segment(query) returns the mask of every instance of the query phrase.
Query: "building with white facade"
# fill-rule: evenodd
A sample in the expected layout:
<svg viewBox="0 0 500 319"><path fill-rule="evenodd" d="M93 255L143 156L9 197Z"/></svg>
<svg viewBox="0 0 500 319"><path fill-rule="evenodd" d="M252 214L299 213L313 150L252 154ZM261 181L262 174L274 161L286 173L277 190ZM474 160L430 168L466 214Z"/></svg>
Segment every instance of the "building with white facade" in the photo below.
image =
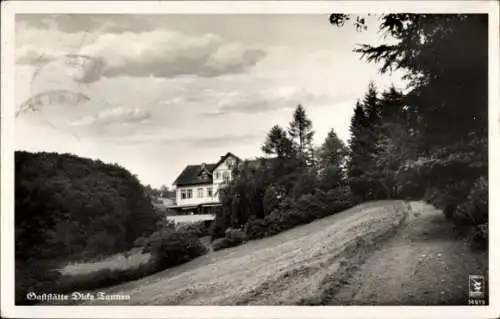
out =
<svg viewBox="0 0 500 319"><path fill-rule="evenodd" d="M189 165L184 169L173 183L176 194L176 205L169 207L183 214L198 213L196 214L212 213L215 207L220 206L219 191L225 185L232 179L232 168L242 160L230 152L220 158L218 162L211 164L203 163L195 165Z"/></svg>

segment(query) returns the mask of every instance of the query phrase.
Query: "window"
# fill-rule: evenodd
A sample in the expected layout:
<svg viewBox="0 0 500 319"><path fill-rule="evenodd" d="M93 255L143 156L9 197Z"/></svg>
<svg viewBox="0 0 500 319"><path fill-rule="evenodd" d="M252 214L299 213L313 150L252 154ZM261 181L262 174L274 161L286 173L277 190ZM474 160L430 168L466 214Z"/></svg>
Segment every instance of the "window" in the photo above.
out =
<svg viewBox="0 0 500 319"><path fill-rule="evenodd" d="M181 199L188 199L192 198L192 190L190 189L182 189L181 192Z"/></svg>
<svg viewBox="0 0 500 319"><path fill-rule="evenodd" d="M218 180L220 179L220 174L217 170L215 173L215 179Z"/></svg>
<svg viewBox="0 0 500 319"><path fill-rule="evenodd" d="M213 192L212 188L208 188L206 189L207 191L207 197L213 197Z"/></svg>
<svg viewBox="0 0 500 319"><path fill-rule="evenodd" d="M197 197L199 198L203 198L203 188L198 188L197 193Z"/></svg>
<svg viewBox="0 0 500 319"><path fill-rule="evenodd" d="M228 171L224 171L223 174L223 180L226 182L228 182L230 177L229 174L229 172Z"/></svg>

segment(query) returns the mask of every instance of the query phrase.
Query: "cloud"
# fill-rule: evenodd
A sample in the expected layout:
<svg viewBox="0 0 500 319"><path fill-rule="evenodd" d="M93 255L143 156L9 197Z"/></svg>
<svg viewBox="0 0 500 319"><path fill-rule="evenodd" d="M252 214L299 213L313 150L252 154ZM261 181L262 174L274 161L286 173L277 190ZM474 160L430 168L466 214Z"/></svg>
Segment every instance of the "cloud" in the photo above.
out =
<svg viewBox="0 0 500 319"><path fill-rule="evenodd" d="M126 143L130 145L153 145L156 147L171 147L175 145L178 146L198 148L215 148L226 147L232 145L240 145L246 143L251 143L261 139L263 136L253 133L242 133L235 135L222 133L206 135L193 135L189 136L183 135L178 132L173 132L169 133L157 129L147 130L137 130L133 136L128 136ZM102 137L111 142L123 142L122 137L123 136L117 135Z"/></svg>
<svg viewBox="0 0 500 319"><path fill-rule="evenodd" d="M236 144L252 142L261 137L253 134L247 134L245 135L227 135L212 137L207 137L195 138L184 140L184 142L188 142L191 146L196 147L208 148L217 147L223 147Z"/></svg>
<svg viewBox="0 0 500 319"><path fill-rule="evenodd" d="M138 15L126 14L45 14L18 14L16 17L16 23L25 27L41 29L56 29L68 33L76 33L84 31L97 31L114 32L118 33L133 30L148 30L149 26Z"/></svg>
<svg viewBox="0 0 500 319"><path fill-rule="evenodd" d="M139 123L144 121L150 118L151 114L147 111L141 109L133 108L127 108L115 107L117 108L108 109L96 114L96 115L84 117L77 121L71 123L72 126L82 126L97 125L104 126L114 124L124 124Z"/></svg>
<svg viewBox="0 0 500 319"><path fill-rule="evenodd" d="M165 30L157 30L138 33L104 34L93 43L82 49L82 53L90 56L99 57L107 62L103 75L109 77L127 76L136 77L157 77L170 78L182 75L195 75L203 77L213 77L225 74L239 73L254 65L266 56L265 52L258 48L249 48L237 43L227 41L217 35L209 34L198 36L190 36L177 32Z"/></svg>
<svg viewBox="0 0 500 319"><path fill-rule="evenodd" d="M22 65L28 65L41 66L46 64L57 59L66 53L59 51L60 52L54 51L43 52L42 50L36 48L32 45L26 45L16 50L15 54L16 58L16 63Z"/></svg>
<svg viewBox="0 0 500 319"><path fill-rule="evenodd" d="M86 37L81 34L68 35L59 31L53 31L54 39L50 39L51 31L43 30L23 29L20 33L16 54L16 63L27 65L42 65L52 61L68 60L68 56L77 57L81 63L95 66L98 71L93 73L109 77L118 77L122 76L137 77L152 77L171 78L183 75L194 75L202 77L215 77L226 74L240 73L255 65L265 57L266 53L262 48L249 46L227 40L215 34L190 35L170 30L160 29L135 33L131 32L92 34ZM45 35L48 40L44 44L37 35ZM64 39L65 45L59 45L59 38ZM89 82L84 75L82 82ZM83 43L81 48L76 47L79 43ZM96 80L96 76L91 76L92 80ZM91 43L84 39L91 39Z"/></svg>
<svg viewBox="0 0 500 319"><path fill-rule="evenodd" d="M201 117L217 117L235 113L244 114L258 114L283 109L294 109L298 104L302 104L306 106L311 105L315 105L338 100L340 98L330 96L325 94L317 94L311 93L293 86L287 86L283 87L277 87L270 89L264 89L252 94L244 92L226 95L219 107L215 112L205 112L200 114Z"/></svg>

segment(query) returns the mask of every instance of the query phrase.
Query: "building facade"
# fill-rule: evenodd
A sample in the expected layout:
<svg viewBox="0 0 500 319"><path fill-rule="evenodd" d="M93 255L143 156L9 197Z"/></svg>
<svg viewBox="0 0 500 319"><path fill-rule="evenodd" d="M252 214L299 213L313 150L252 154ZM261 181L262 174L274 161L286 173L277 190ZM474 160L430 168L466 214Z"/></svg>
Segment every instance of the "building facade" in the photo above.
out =
<svg viewBox="0 0 500 319"><path fill-rule="evenodd" d="M232 178L232 168L242 160L230 152L220 158L218 162L211 164L203 163L196 165L189 165L182 171L173 184L176 194L176 205L168 208L173 209L182 214L189 214L193 213L198 214L213 213L215 207L221 206L219 195L221 190Z"/></svg>

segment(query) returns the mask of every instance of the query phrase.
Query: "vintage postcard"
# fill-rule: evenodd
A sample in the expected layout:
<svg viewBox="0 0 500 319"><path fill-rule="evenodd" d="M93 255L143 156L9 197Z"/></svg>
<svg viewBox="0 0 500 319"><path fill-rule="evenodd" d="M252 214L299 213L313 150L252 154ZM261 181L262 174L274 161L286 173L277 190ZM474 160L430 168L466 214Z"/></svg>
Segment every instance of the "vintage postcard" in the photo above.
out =
<svg viewBox="0 0 500 319"><path fill-rule="evenodd" d="M286 318L492 318L500 316L498 249L498 171L492 166L499 157L499 4L495 1L290 1L155 2L115 1L11 1L2 3L2 122L1 129L2 313L3 317Z"/></svg>

